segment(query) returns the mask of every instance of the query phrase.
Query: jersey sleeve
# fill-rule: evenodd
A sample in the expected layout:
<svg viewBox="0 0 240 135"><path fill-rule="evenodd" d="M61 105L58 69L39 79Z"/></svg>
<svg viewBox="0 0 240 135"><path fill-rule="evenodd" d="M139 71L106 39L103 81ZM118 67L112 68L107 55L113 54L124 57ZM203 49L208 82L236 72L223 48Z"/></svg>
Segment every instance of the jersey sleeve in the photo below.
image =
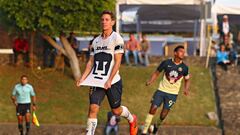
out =
<svg viewBox="0 0 240 135"><path fill-rule="evenodd" d="M188 67L186 65L183 75L185 79L189 79L190 78L189 71Z"/></svg>
<svg viewBox="0 0 240 135"><path fill-rule="evenodd" d="M92 44L92 47L90 49L90 55L93 56L94 54L94 48Z"/></svg>
<svg viewBox="0 0 240 135"><path fill-rule="evenodd" d="M93 56L94 54L95 49L94 51L96 44L95 46L97 38L95 38L92 42L92 44L89 51L90 51L90 56Z"/></svg>
<svg viewBox="0 0 240 135"><path fill-rule="evenodd" d="M31 96L35 96L36 95L32 86L29 88L31 89L30 92Z"/></svg>
<svg viewBox="0 0 240 135"><path fill-rule="evenodd" d="M16 86L15 86L12 92L12 96L16 96L17 91Z"/></svg>
<svg viewBox="0 0 240 135"><path fill-rule="evenodd" d="M123 38L119 35L117 35L115 44L114 53L115 54L120 53L124 53L124 42Z"/></svg>
<svg viewBox="0 0 240 135"><path fill-rule="evenodd" d="M162 62L161 62L159 66L157 67L157 71L161 72L165 69L166 65L166 60Z"/></svg>

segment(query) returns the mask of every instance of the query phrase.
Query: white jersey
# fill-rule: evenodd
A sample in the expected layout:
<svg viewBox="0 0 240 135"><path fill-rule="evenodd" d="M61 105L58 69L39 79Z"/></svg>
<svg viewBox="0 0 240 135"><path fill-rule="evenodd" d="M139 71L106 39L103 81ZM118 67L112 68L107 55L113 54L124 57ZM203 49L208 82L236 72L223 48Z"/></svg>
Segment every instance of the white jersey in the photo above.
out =
<svg viewBox="0 0 240 135"><path fill-rule="evenodd" d="M113 31L110 36L105 39L102 38L102 35L100 35L94 39L93 43L92 44L92 49L90 55L94 56L94 64L92 69L90 73L81 85L91 86L100 87L104 88L104 85L110 76L111 72L115 62L114 59L114 54L120 53L124 53L124 42L121 36L117 33ZM117 82L121 79L118 71L115 75L112 81L112 85L113 84Z"/></svg>

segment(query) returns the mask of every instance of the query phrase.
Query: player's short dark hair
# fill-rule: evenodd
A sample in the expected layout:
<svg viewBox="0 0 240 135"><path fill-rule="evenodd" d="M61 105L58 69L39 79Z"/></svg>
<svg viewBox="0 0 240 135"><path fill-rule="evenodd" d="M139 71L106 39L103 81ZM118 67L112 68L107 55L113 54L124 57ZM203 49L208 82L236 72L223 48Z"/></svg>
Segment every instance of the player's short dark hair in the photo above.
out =
<svg viewBox="0 0 240 135"><path fill-rule="evenodd" d="M27 75L23 75L19 78L23 79L24 78L28 78L28 76Z"/></svg>
<svg viewBox="0 0 240 135"><path fill-rule="evenodd" d="M101 14L102 17L105 13L106 14L110 15L112 20L115 20L115 15L112 11L108 10L104 10Z"/></svg>
<svg viewBox="0 0 240 135"><path fill-rule="evenodd" d="M224 43L220 43L219 48L220 46L220 50L222 47L226 48L225 44Z"/></svg>
<svg viewBox="0 0 240 135"><path fill-rule="evenodd" d="M184 49L184 46L180 45L178 46L174 49L174 52L176 52L180 49Z"/></svg>
<svg viewBox="0 0 240 135"><path fill-rule="evenodd" d="M225 46L224 42L221 42L219 46Z"/></svg>
<svg viewBox="0 0 240 135"><path fill-rule="evenodd" d="M132 33L131 31L129 34L130 37L130 35L134 35L133 31Z"/></svg>

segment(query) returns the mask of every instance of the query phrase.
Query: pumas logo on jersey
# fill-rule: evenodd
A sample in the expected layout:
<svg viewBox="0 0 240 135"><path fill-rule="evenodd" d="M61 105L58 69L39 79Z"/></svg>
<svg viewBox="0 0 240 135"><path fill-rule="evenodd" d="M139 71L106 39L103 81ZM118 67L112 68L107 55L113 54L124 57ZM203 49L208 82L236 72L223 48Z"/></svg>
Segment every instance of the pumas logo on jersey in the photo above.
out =
<svg viewBox="0 0 240 135"><path fill-rule="evenodd" d="M108 50L107 46L103 46L101 47L97 47L96 50Z"/></svg>
<svg viewBox="0 0 240 135"><path fill-rule="evenodd" d="M99 79L101 80L108 75L108 72L110 68L110 66L112 59L112 55L104 52L101 52L94 55L94 66L92 74L93 74L95 79Z"/></svg>

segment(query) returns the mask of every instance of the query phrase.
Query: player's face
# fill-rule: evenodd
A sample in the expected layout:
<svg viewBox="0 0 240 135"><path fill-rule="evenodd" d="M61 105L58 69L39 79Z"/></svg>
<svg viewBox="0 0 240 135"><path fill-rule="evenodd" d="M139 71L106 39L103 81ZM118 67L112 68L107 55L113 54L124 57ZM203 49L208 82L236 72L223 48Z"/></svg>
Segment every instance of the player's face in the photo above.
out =
<svg viewBox="0 0 240 135"><path fill-rule="evenodd" d="M175 57L182 59L184 58L185 54L185 49L180 48L180 50L179 48L177 52L175 52Z"/></svg>
<svg viewBox="0 0 240 135"><path fill-rule="evenodd" d="M223 22L228 22L228 18L223 18Z"/></svg>
<svg viewBox="0 0 240 135"><path fill-rule="evenodd" d="M225 46L223 45L222 46L221 44L220 49L223 53L225 50Z"/></svg>
<svg viewBox="0 0 240 135"><path fill-rule="evenodd" d="M134 40L135 38L133 34L130 34L130 40Z"/></svg>
<svg viewBox="0 0 240 135"><path fill-rule="evenodd" d="M23 77L22 79L21 77L21 84L24 85L28 83L28 78L27 77Z"/></svg>
<svg viewBox="0 0 240 135"><path fill-rule="evenodd" d="M101 18L101 22L102 30L104 31L112 29L113 25L114 25L115 21L110 18L112 17L108 14L103 14Z"/></svg>
<svg viewBox="0 0 240 135"><path fill-rule="evenodd" d="M141 39L146 40L147 39L145 35L141 37L143 38Z"/></svg>
<svg viewBox="0 0 240 135"><path fill-rule="evenodd" d="M228 43L228 39L229 39L227 35L225 35L224 38L224 44L227 44Z"/></svg>

